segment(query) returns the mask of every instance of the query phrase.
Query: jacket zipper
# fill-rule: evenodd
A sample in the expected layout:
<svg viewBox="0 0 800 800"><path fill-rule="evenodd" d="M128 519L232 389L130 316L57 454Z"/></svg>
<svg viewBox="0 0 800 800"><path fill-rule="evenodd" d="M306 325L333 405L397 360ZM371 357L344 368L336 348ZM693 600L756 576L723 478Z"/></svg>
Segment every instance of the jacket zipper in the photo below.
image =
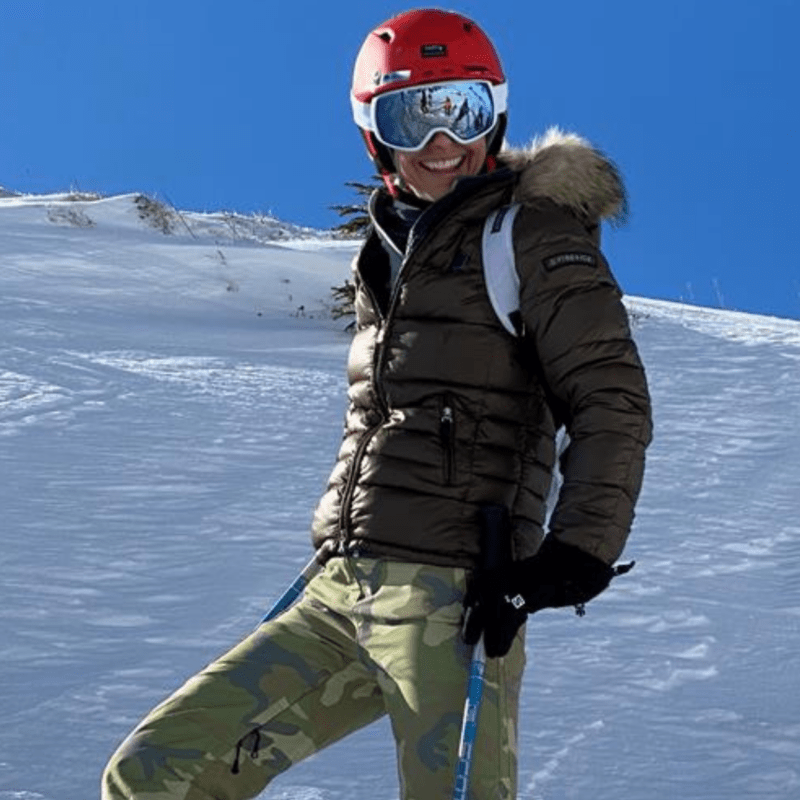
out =
<svg viewBox="0 0 800 800"><path fill-rule="evenodd" d="M388 404L380 381L380 377L385 359L386 342L390 325L403 285L401 278L412 253L419 250L430 229L416 241L414 235L415 223L409 236L408 247L395 284L390 295L385 317L382 315L375 296L367 282L363 283L373 308L381 319L380 325L376 338L376 344L373 361L372 387L379 405L381 419L368 429L363 435L353 455L351 468L342 494L339 518L339 547L345 552L350 538L351 504L354 495L362 458L371 440L387 420L389 415ZM377 195L377 191L370 200L370 208Z"/></svg>
<svg viewBox="0 0 800 800"><path fill-rule="evenodd" d="M363 433L352 458L351 468L341 497L339 519L339 548L345 552L350 539L351 505L355 491L361 462L365 452L372 438L380 429L388 418L388 405L380 385L379 374L383 361L384 342L386 338L389 316L393 305L391 301L385 318L381 316L380 308L370 287L365 283L364 285L372 305L381 320L377 335L373 360L372 388L378 402L380 413L380 419Z"/></svg>

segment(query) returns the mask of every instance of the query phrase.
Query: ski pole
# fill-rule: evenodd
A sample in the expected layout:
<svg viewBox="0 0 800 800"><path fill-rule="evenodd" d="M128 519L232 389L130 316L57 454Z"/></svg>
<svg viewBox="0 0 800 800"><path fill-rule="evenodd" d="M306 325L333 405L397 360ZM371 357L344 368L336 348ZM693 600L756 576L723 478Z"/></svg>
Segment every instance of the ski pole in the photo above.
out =
<svg viewBox="0 0 800 800"><path fill-rule="evenodd" d="M483 692L486 658L482 635L474 649L470 667L467 695L463 714L461 735L459 745L455 785L453 796L454 800L466 800L469 782L469 775L477 729L477 720Z"/></svg>
<svg viewBox="0 0 800 800"><path fill-rule="evenodd" d="M453 800L467 800L470 772L477 730L477 721L483 694L486 657L482 634L474 648L470 666L466 700L463 713ZM510 561L511 551L507 508L500 505L483 506L480 511L481 529L481 569L486 570L495 569Z"/></svg>
<svg viewBox="0 0 800 800"><path fill-rule="evenodd" d="M291 605L302 593L308 584L321 570L332 554L335 546L329 539L319 548L297 577L270 609L262 619L260 625L275 617Z"/></svg>

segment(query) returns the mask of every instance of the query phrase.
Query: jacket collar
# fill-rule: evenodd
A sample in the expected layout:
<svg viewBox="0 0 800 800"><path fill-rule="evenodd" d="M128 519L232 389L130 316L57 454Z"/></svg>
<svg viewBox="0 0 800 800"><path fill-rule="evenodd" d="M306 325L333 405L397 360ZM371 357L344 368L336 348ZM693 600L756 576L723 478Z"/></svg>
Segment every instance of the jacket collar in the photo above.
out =
<svg viewBox="0 0 800 800"><path fill-rule="evenodd" d="M487 215L497 204L512 200L528 206L545 199L570 209L578 216L594 224L605 219L616 225L624 225L628 212L627 193L619 170L611 160L581 137L552 128L542 136L534 138L528 148L505 148L498 154L496 170L459 180L453 190L440 200L426 208L412 228L410 244L416 242L450 212L466 203L478 217ZM370 200L370 214L376 228L386 226L386 210L394 201L384 189L377 189Z"/></svg>

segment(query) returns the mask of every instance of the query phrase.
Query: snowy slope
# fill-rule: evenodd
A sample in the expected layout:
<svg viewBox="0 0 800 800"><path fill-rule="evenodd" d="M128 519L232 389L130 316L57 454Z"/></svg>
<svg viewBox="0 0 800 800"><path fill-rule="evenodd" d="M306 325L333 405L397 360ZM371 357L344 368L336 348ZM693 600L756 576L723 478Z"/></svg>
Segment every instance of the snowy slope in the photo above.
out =
<svg viewBox="0 0 800 800"><path fill-rule="evenodd" d="M329 318L330 287L344 281L355 245L270 219L198 214L172 215L169 235L142 218L134 196L70 199L60 196L0 199L0 800L83 800L97 796L98 773L117 742L150 707L182 680L249 631L309 556L308 523L340 438L347 333ZM629 299L655 402L656 433L628 555L638 564L579 619L567 612L544 612L531 619L521 725L520 797L539 800L788 800L800 797L800 524L797 513L800 468L800 323L639 299ZM281 776L264 797L315 800L389 800L398 794L389 727L381 722Z"/></svg>

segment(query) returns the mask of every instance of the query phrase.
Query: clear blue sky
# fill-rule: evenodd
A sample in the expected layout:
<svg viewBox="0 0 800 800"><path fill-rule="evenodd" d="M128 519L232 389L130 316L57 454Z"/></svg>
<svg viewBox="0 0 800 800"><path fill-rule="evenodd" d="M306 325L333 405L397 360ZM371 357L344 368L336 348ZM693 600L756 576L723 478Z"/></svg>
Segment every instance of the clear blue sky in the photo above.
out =
<svg viewBox="0 0 800 800"><path fill-rule="evenodd" d="M392 2L275 2L271 0L137 0L121 3L98 0L9 2L0 6L0 185L28 193L78 188L108 193L143 191L166 197L181 209L267 211L286 221L327 228L339 221L328 206L354 199L344 182L373 175L350 117L348 95L351 64L369 28L411 5ZM568 3L484 2L442 3L476 19L493 38L504 61L510 84L509 142L520 145L553 124L579 132L609 154L620 166L630 187L632 216L626 229L606 234L605 249L627 293L800 318L799 182L800 66L796 56L800 14L799 0L674 0L665 4L635 0L572 0Z"/></svg>

